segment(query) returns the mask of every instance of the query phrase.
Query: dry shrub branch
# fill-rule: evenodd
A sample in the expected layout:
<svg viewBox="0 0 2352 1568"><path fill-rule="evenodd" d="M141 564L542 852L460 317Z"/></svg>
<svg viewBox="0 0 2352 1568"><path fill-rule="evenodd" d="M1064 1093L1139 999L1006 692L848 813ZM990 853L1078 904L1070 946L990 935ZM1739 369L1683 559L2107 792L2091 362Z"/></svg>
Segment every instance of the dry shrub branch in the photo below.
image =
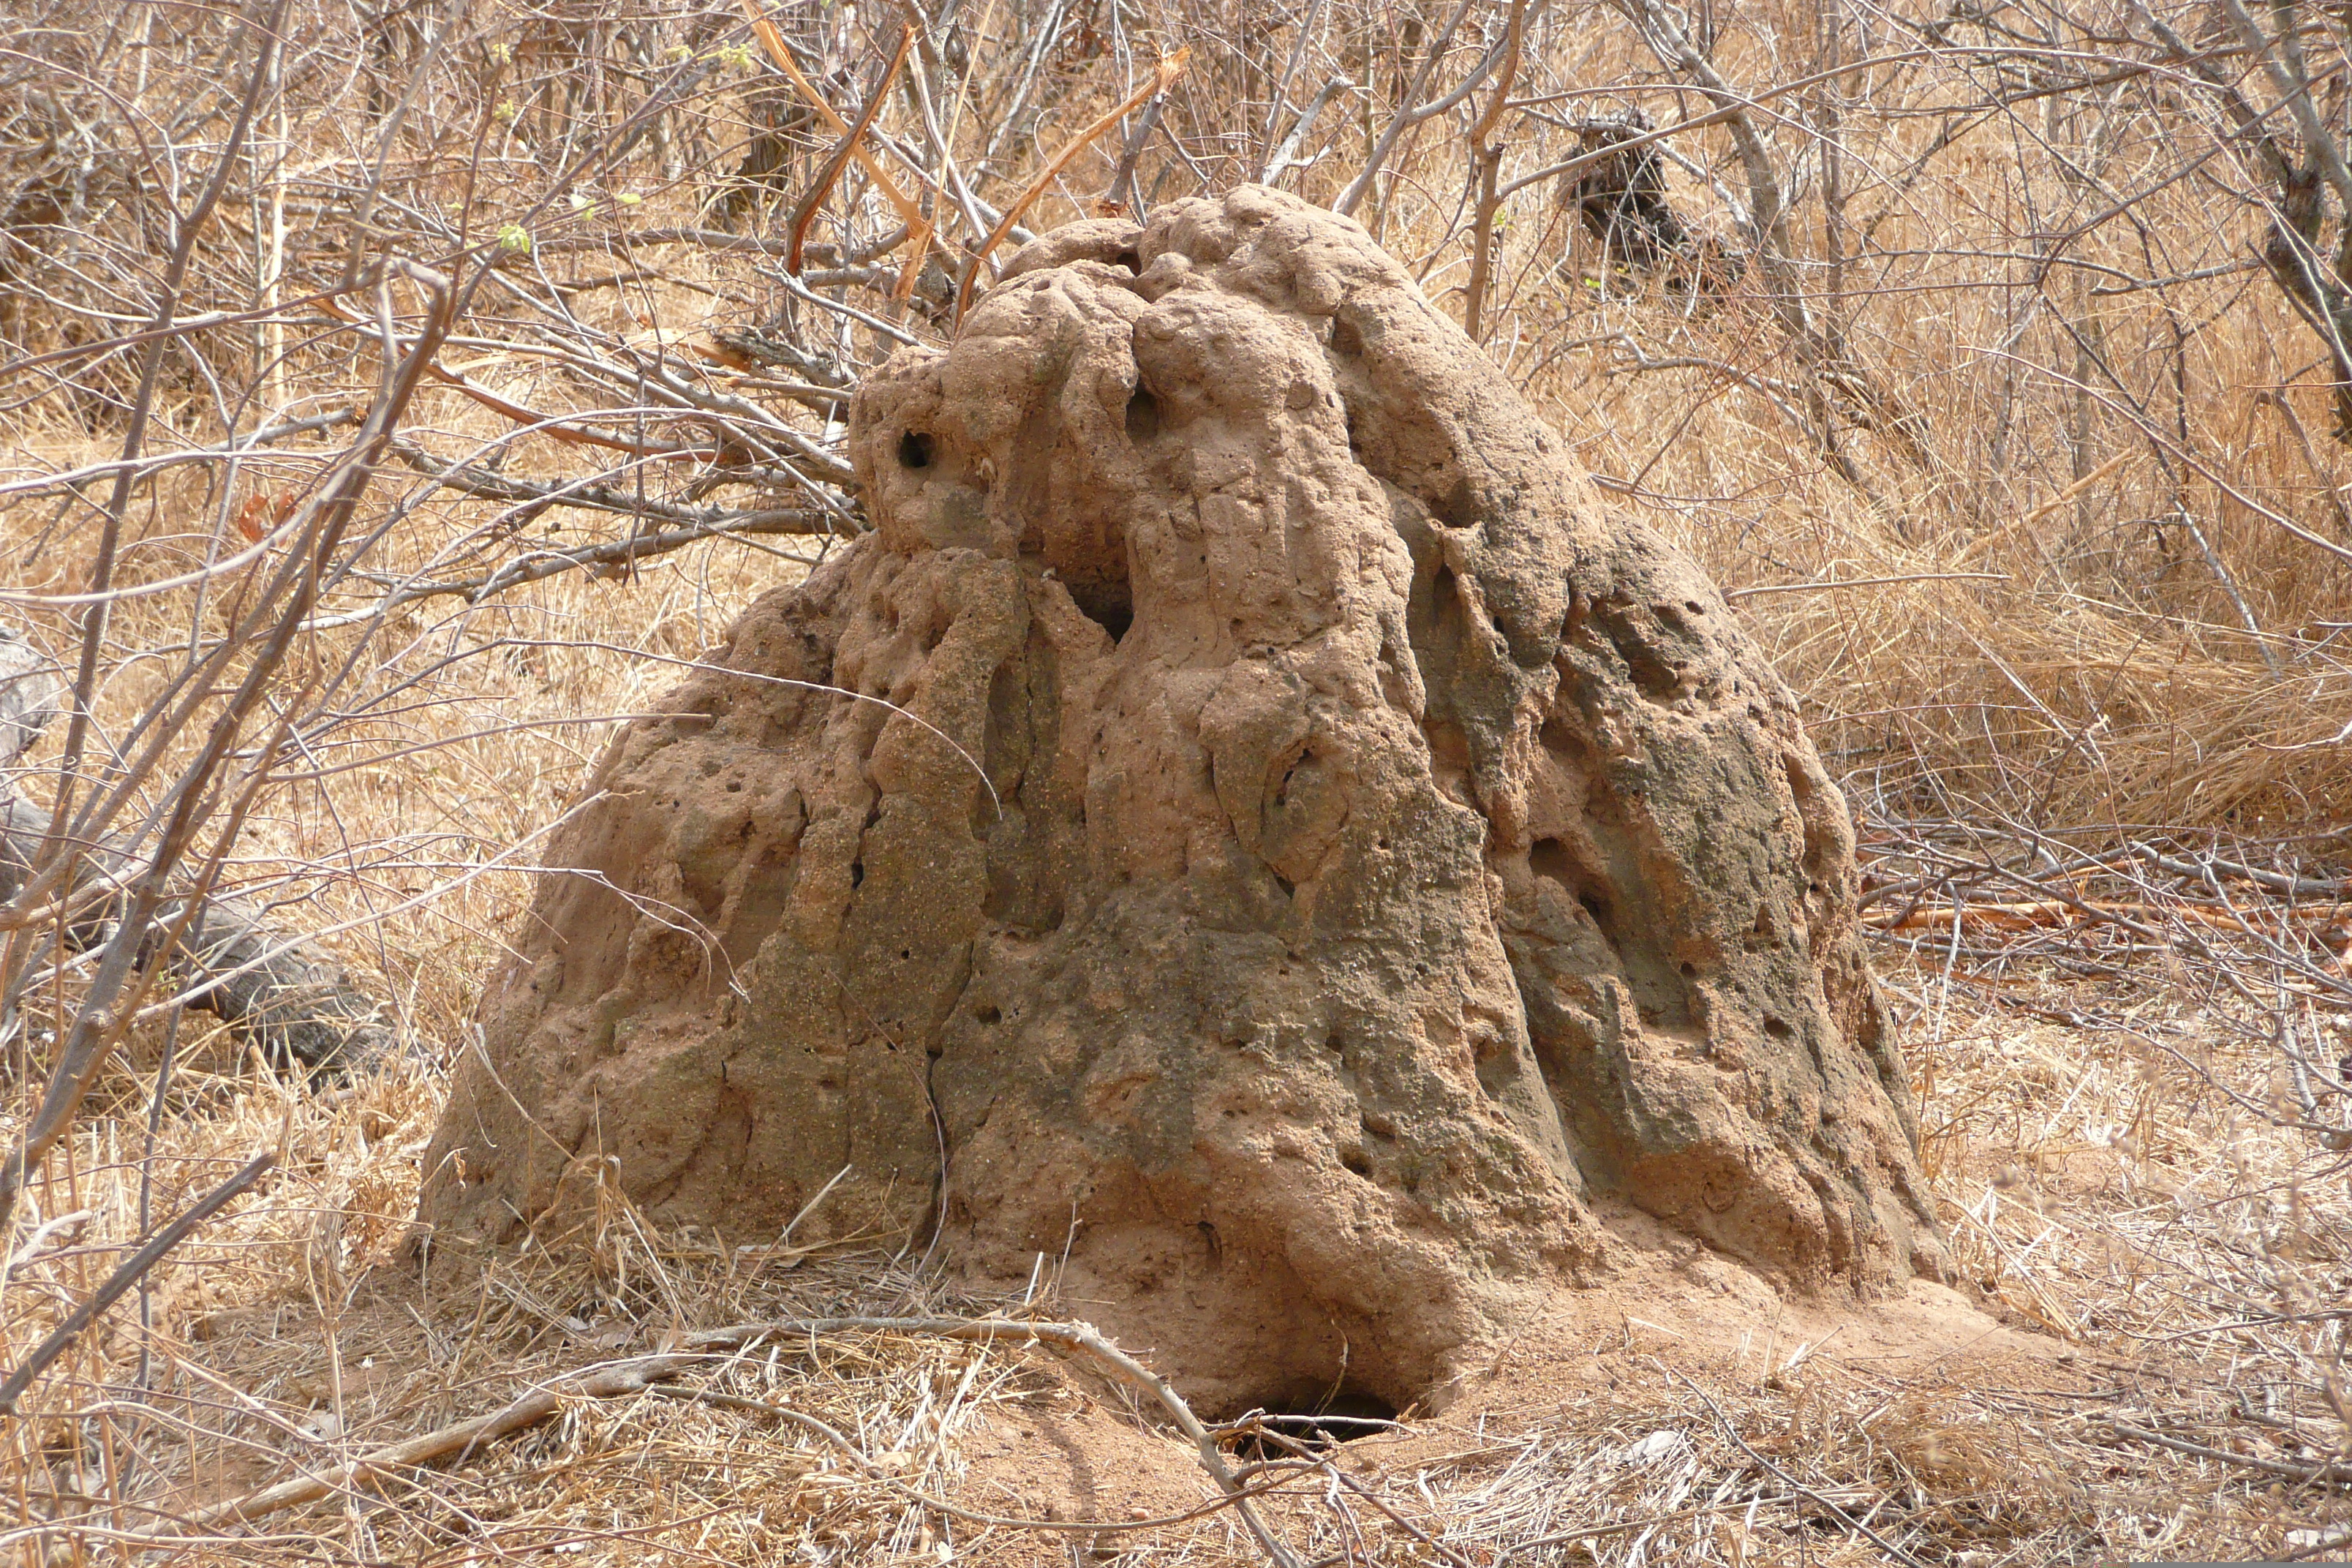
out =
<svg viewBox="0 0 2352 1568"><path fill-rule="evenodd" d="M1989 1300L2126 1366L2104 1401L1871 1385L1866 1372L1696 1369L1734 1427L1805 1489L1759 1469L1682 1384L1661 1376L1374 1482L1378 1508L1325 1471L1277 1531L1305 1560L1632 1561L1873 1560L1844 1513L1908 1551L2064 1559L2244 1541L2315 1552L2342 1532L2347 1190L2341 836L2352 803L2347 424L2352 422L2352 36L2337 9L2281 4L1658 4L958 0L919 8L679 0L361 5L26 0L0 18L0 609L10 645L0 945L1 1365L15 1370L148 1238L262 1148L278 1165L57 1356L0 1432L12 1550L64 1562L466 1415L483 1379L549 1376L600 1335L865 1307L903 1318L940 1288L906 1271L652 1233L615 1200L585 1280L521 1266L469 1300L377 1310L362 1285L395 1258L441 1085L545 841L615 719L645 710L756 591L865 529L842 454L848 393L898 343L943 341L1009 237L1260 178L1355 214L1543 405L1608 488L1701 555L1766 637L1864 818L1882 942L1910 1022L1946 1222ZM699 1561L764 1551L835 1562L961 1548L919 1504L820 1460L805 1430L709 1457L740 1410L635 1398L551 1420L529 1438L216 1552L456 1561L507 1546ZM730 1372L730 1397L793 1396L936 1492L974 1410L1056 1397L1028 1362L900 1341ZM1260 1552L1220 1514L1168 1551ZM2196 1508L2144 1505L2157 1466Z"/></svg>

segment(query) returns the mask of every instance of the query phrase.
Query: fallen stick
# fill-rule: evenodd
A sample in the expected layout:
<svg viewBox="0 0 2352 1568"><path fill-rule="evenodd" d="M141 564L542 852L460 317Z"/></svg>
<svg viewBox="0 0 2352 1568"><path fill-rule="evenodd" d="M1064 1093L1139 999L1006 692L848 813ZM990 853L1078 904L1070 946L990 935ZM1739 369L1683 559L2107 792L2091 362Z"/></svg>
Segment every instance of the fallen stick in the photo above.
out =
<svg viewBox="0 0 2352 1568"><path fill-rule="evenodd" d="M762 1337L852 1331L893 1332L946 1338L991 1340L1001 1337L1034 1340L1084 1354L1118 1378L1151 1394L1193 1444L1198 1460L1234 1506L1263 1550L1282 1568L1299 1568L1294 1555L1274 1538L1249 1505L1244 1488L1223 1459L1215 1441L1172 1386L1085 1322L1055 1322L1004 1319L900 1318L852 1317L752 1323L680 1335L677 1343L700 1348L744 1345Z"/></svg>
<svg viewBox="0 0 2352 1568"><path fill-rule="evenodd" d="M1186 1521L1229 1506L1240 1513L1261 1545L1281 1568L1299 1568L1294 1554L1274 1539L1248 1505L1251 1499L1273 1488L1246 1488L1225 1464L1213 1438L1172 1387L1086 1323L1034 1322L1007 1319L845 1318L756 1322L674 1335L671 1349L556 1379L495 1411L371 1451L344 1463L201 1510L162 1530L118 1538L125 1547L164 1545L303 1505L472 1450L546 1421L560 1413L568 1398L604 1399L652 1393L752 1412L809 1429L849 1456L872 1479L949 1516L1004 1527L1101 1532L1150 1529ZM739 1348L766 1338L857 1331L894 1332L942 1338L1034 1340L1078 1352L1153 1395L1194 1443L1200 1460L1223 1494L1212 1505L1165 1518L1124 1521L1056 1521L982 1514L945 1501L881 1473L841 1434L817 1418L784 1406L715 1394L668 1390L656 1386L713 1360L712 1351Z"/></svg>
<svg viewBox="0 0 2352 1568"><path fill-rule="evenodd" d="M2087 900L2078 906L2060 900L2027 902L1969 903L1958 906L1959 918L2019 930L2074 924L2090 915L2151 920L2175 919L2207 929L2257 935L2265 934L2242 917L2218 905L2155 905L2147 903ZM1883 931L1914 931L1948 924L1955 915L1952 904L1916 908L1894 921L1873 924L1872 929ZM2324 926L2342 919L2336 911L2299 910L2277 912L2299 925Z"/></svg>
<svg viewBox="0 0 2352 1568"><path fill-rule="evenodd" d="M2352 895L2352 879L2300 878L2263 869L2238 861L2210 855L2202 864L2163 855L2149 846L2134 844L2129 849L2159 869L2189 881L2205 882L2210 878L2240 878L2275 893L2302 898L2315 898L2341 900Z"/></svg>
<svg viewBox="0 0 2352 1568"><path fill-rule="evenodd" d="M851 1460L868 1479L942 1515L982 1526L1093 1533L1134 1532L1192 1521L1233 1506L1237 1498L1225 1494L1206 1504L1179 1513L1129 1521L1045 1520L992 1514L971 1510L924 1491L883 1471L843 1434L824 1420L788 1406L707 1390L656 1386L646 1392L682 1402L694 1403L795 1426L814 1433ZM1239 1495L1253 1497L1274 1491L1297 1475L1293 1467L1271 1484L1245 1489Z"/></svg>
<svg viewBox="0 0 2352 1568"><path fill-rule="evenodd" d="M1747 598L1790 593L1831 591L1864 587L1958 580L2007 583L2011 580L2003 574L1960 572L1916 574L1847 580L1825 580L1760 584L1728 590L1723 595L1727 603L1738 603Z"/></svg>
<svg viewBox="0 0 2352 1568"><path fill-rule="evenodd" d="M668 1354L636 1358L567 1377L531 1392L495 1412L440 1428L370 1452L323 1471L293 1479L193 1513L166 1529L121 1538L129 1546L159 1545L317 1501L349 1489L367 1485L405 1470L458 1455L541 1423L561 1411L567 1397L610 1398L645 1392L652 1384L675 1376L709 1358L692 1354Z"/></svg>
<svg viewBox="0 0 2352 1568"><path fill-rule="evenodd" d="M1738 1512L1753 1507L1778 1506L1810 1499L1795 1492L1781 1496L1768 1496L1697 1505L1661 1514L1644 1515L1603 1525L1592 1526L1508 1544L1500 1549L1505 1556L1542 1548L1631 1533L1690 1518L1698 1518L1716 1513Z"/></svg>
<svg viewBox="0 0 2352 1568"><path fill-rule="evenodd" d="M1439 1541L1392 1507L1383 1499L1339 1469L1336 1463L1326 1458L1321 1468L1337 1483L1362 1499L1455 1568L1474 1568L1470 1560L1451 1547Z"/></svg>
<svg viewBox="0 0 2352 1568"><path fill-rule="evenodd" d="M2113 1428L2118 1437L2141 1441L2187 1455L2229 1463L2304 1484L2316 1483L2337 1486L2352 1483L2352 1468L2334 1460L2324 1461L2315 1467L2302 1466L2230 1451L2117 1422Z"/></svg>
<svg viewBox="0 0 2352 1568"><path fill-rule="evenodd" d="M1871 1528L1865 1520L1855 1520L1831 1499L1805 1486L1747 1442L1717 1404L1688 1376L1656 1361L1661 1370L1670 1373L1706 1405L1726 1436L1742 1453L1795 1492L1820 1506L1842 1524L1862 1535L1904 1568L1925 1568L1919 1560Z"/></svg>

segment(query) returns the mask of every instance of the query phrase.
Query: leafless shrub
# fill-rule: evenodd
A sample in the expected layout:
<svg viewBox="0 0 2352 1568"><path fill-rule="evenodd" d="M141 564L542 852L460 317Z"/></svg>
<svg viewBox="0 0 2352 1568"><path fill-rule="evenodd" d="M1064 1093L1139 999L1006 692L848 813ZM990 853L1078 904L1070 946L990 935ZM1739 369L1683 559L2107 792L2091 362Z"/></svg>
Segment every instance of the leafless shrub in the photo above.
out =
<svg viewBox="0 0 2352 1568"><path fill-rule="evenodd" d="M863 530L841 443L858 378L905 342L939 342L1026 229L1264 179L1354 213L1553 409L1605 489L1704 555L1775 648L1861 805L1879 880L1868 897L1921 1041L1928 1147L1980 1292L2055 1333L2134 1347L2185 1343L2209 1380L2021 1456L1982 1397L1830 1395L1717 1382L1735 1416L1821 1422L1798 1494L1780 1492L1674 1382L1581 1430L1530 1427L1507 1459L1436 1468L1434 1489L1283 1515L1316 1550L1398 1559L1507 1547L1617 1561L1668 1539L1690 1560L1766 1561L1825 1521L1843 1551L1875 1551L1807 1497L1892 1499L1908 1540L2150 1543L2123 1505L2037 1477L2033 1464L2215 1467L2216 1539L2267 1463L2315 1470L2341 1437L2345 985L2336 835L2352 809L2347 616L2351 37L2337 10L2300 5L1612 4L964 0L908 13L809 4L30 4L0 17L0 517L9 631L58 673L58 716L10 768L0 967L14 1229L0 1230L0 1345L11 1368L150 1232L263 1147L284 1162L245 1205L53 1364L0 1438L35 1546L139 1528L196 1486L187 1442L338 1445L310 1407L352 1414L339 1324L405 1221L439 1055L457 1048L522 875L613 716L643 710L753 592ZM738 1258L614 1215L590 1283L511 1279L478 1322L515 1367L594 1319L696 1318L744 1306ZM292 1397L224 1391L189 1336L236 1303L293 1298L329 1330ZM919 1548L925 1515L791 1458L795 1540L841 1553ZM423 1479L386 1540L447 1548L477 1482ZM367 1029L400 1043L383 1068L306 1096L298 1066ZM719 1420L708 1405L583 1419L550 1444L610 1426L688 1449ZM844 1400L905 1415L933 1352L898 1346ZM410 1346L446 1380L487 1374L430 1321ZM451 1414L448 1384L377 1415L402 1436ZM1685 1442L1654 1468L1602 1461L1670 1426ZM1995 1476L2014 1494L1968 1516L1953 1498Z"/></svg>

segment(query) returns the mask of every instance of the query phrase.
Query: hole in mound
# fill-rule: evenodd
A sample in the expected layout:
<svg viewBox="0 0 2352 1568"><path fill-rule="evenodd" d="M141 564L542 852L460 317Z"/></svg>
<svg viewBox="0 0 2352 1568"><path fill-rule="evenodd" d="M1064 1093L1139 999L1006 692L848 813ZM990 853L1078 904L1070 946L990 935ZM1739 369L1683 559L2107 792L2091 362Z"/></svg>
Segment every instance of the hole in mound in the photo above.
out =
<svg viewBox="0 0 2352 1568"><path fill-rule="evenodd" d="M1161 425L1160 406L1154 395L1147 389L1139 385L1129 399L1125 415L1125 429L1130 442L1139 445L1149 441L1159 434Z"/></svg>
<svg viewBox="0 0 2352 1568"><path fill-rule="evenodd" d="M1529 856L1530 869L1537 875L1546 877L1572 889L1583 880L1577 874L1575 863L1565 844L1556 837L1538 839L1530 847Z"/></svg>
<svg viewBox="0 0 2352 1568"><path fill-rule="evenodd" d="M1232 1424L1236 1456L1246 1459L1267 1460L1294 1457L1302 1450L1319 1450L1388 1430L1397 1420L1397 1408L1375 1394L1343 1384L1336 1394L1318 1394L1305 1400L1268 1401L1259 1414Z"/></svg>
<svg viewBox="0 0 2352 1568"><path fill-rule="evenodd" d="M1431 513L1441 524L1448 528L1462 529L1475 527L1483 521L1478 497L1467 476L1461 478L1444 494L1430 503Z"/></svg>
<svg viewBox="0 0 2352 1568"><path fill-rule="evenodd" d="M898 447L898 459L902 467L910 469L920 469L929 467L933 458L932 437L926 434L910 430L902 435Z"/></svg>
<svg viewBox="0 0 2352 1568"><path fill-rule="evenodd" d="M1121 641L1133 623L1134 612L1128 584L1121 582L1103 583L1066 580L1065 584L1079 611L1104 628L1115 645Z"/></svg>
<svg viewBox="0 0 2352 1568"><path fill-rule="evenodd" d="M1139 252L1134 247L1121 249L1113 258L1114 264L1133 273L1139 274L1143 269Z"/></svg>

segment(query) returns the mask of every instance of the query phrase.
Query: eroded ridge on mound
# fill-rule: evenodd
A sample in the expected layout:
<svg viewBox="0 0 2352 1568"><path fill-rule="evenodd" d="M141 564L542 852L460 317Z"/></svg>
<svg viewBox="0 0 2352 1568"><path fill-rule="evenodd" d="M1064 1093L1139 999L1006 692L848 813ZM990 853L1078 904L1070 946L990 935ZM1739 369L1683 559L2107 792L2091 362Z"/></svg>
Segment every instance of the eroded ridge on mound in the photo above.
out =
<svg viewBox="0 0 2352 1568"><path fill-rule="evenodd" d="M559 840L527 936L487 1002L487 1058L467 1061L427 1164L426 1218L496 1240L584 1204L598 1169L656 1216L754 1240L802 1215L794 1238L923 1232L967 1267L1012 1278L1067 1254L1066 1291L1214 1407L1296 1399L1344 1384L1401 1406L1607 1249L1588 1196L1612 1193L1802 1285L1877 1289L1940 1256L1913 1156L1903 1078L1857 940L1850 823L1780 682L1698 570L1640 524L1612 515L1512 386L1354 223L1255 187L1166 208L1150 226L1080 223L1029 245L945 352L903 352L856 395L853 455L877 532L745 613L721 660L627 732L598 767L595 799Z"/></svg>

